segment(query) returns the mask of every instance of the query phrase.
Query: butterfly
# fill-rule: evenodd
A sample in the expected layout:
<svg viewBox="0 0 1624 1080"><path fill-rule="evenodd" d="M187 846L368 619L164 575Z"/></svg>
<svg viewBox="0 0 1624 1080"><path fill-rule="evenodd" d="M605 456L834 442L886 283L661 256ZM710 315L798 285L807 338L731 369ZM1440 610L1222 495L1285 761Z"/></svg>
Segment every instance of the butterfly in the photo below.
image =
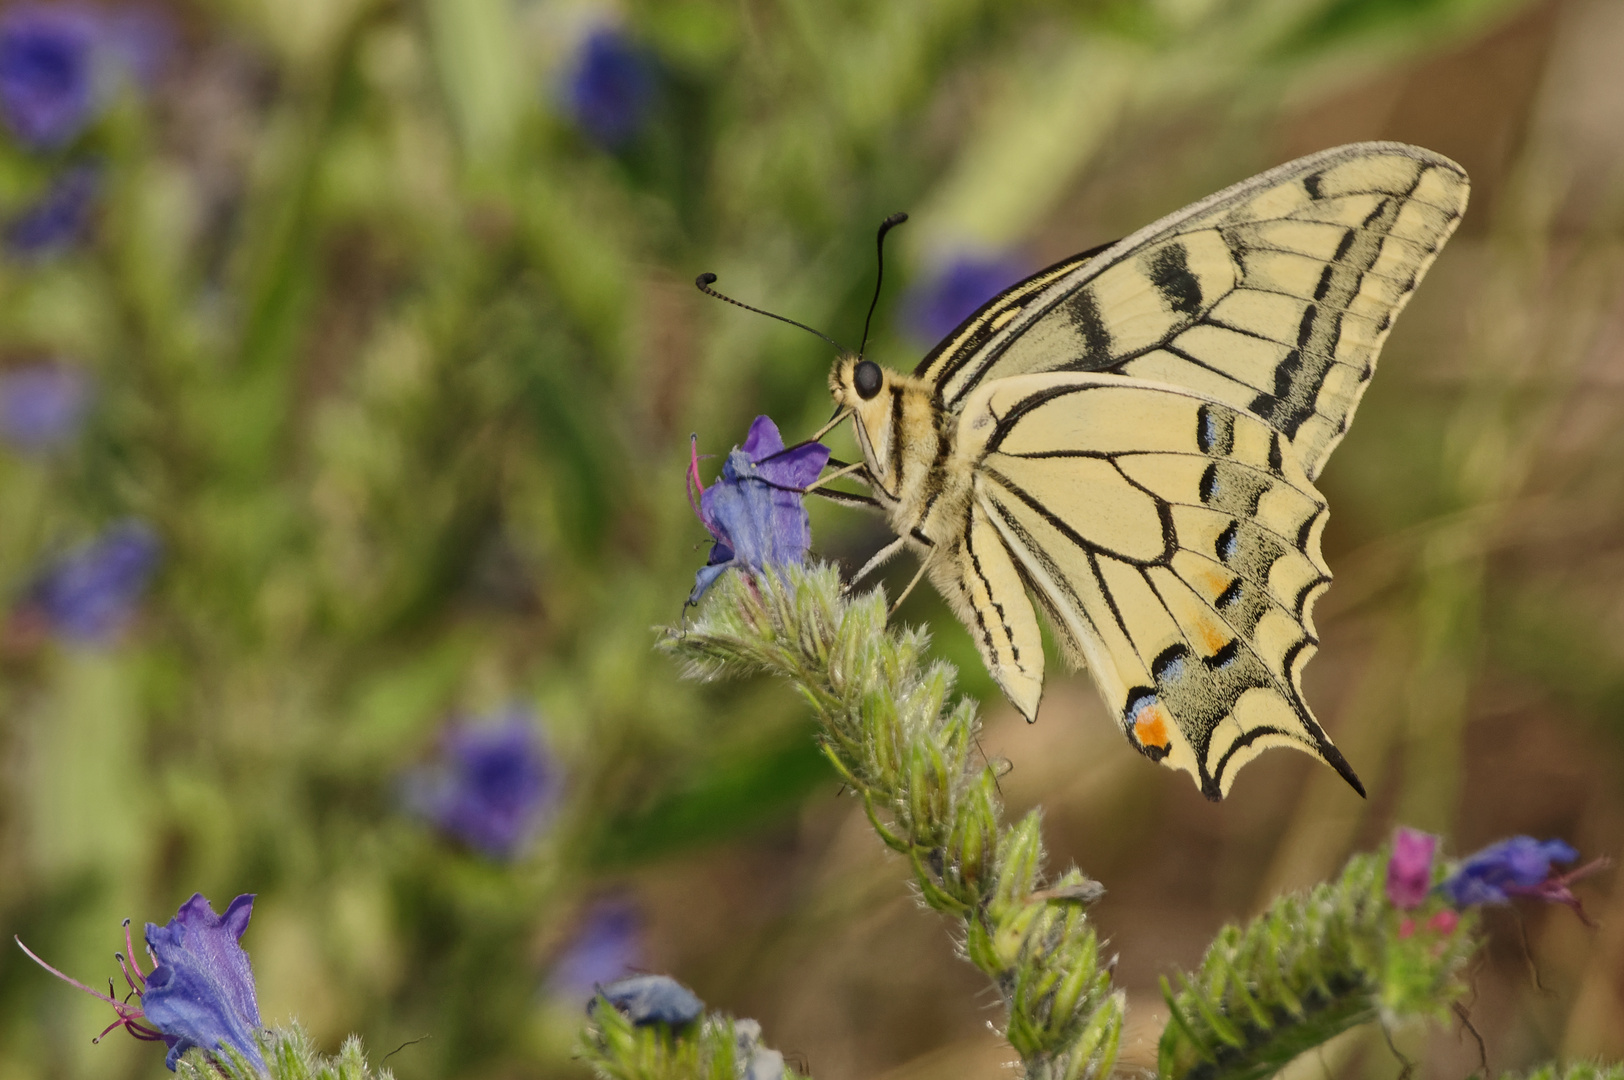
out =
<svg viewBox="0 0 1624 1080"><path fill-rule="evenodd" d="M1394 320L1466 209L1469 182L1461 166L1427 149L1384 141L1335 147L1279 166L1184 208L1111 245L1069 258L1009 288L974 312L907 376L850 352L838 358L829 379L838 422L851 418L863 460L839 470L866 485L897 536L856 574L854 582L906 548L964 622L997 684L1029 721L1036 717L1046 672L1037 608L1043 611L1066 661L1087 668L1132 746L1151 759L1191 774L1208 799L1226 796L1240 768L1267 747L1290 746L1325 761L1363 796L1363 785L1307 707L1301 688L1302 669L1318 647L1311 606L1331 581L1320 547L1328 506L1313 483L1348 427Z"/></svg>

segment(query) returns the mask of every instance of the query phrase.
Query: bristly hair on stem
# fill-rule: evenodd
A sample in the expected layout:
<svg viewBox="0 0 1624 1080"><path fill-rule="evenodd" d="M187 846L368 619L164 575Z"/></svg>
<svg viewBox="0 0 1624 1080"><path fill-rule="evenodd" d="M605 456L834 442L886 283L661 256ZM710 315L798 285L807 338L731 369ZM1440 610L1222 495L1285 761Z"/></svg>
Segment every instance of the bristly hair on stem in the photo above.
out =
<svg viewBox="0 0 1624 1080"><path fill-rule="evenodd" d="M732 574L717 586L689 629L666 632L660 646L683 660L694 677L768 673L789 679L820 717L820 748L854 797L859 798L880 839L907 859L924 904L961 922L961 952L990 978L1006 1008L1005 1036L1022 1059L1026 1077L1064 1079L1108 1076L1116 1058L1125 1008L1125 996L1113 987L1085 907L1101 890L1075 868L1052 878L1044 870L1040 815L1035 811L1004 828L995 767L980 756L975 739L980 727L973 702L953 697L955 673L949 665L927 659L928 635L920 629L889 629L885 597L877 590L846 600L832 566L783 566L758 574Z"/></svg>
<svg viewBox="0 0 1624 1080"><path fill-rule="evenodd" d="M176 1067L177 1080L394 1080L391 1070L373 1066L369 1061L361 1039L353 1034L347 1038L336 1056L323 1056L310 1037L297 1022L284 1027L266 1030L259 1035L258 1044L267 1066L264 1073L232 1047L224 1047L211 1056L195 1050L181 1058Z"/></svg>
<svg viewBox="0 0 1624 1080"><path fill-rule="evenodd" d="M879 589L847 599L832 566L792 565L729 575L716 586L687 630L663 630L659 646L684 662L690 678L769 674L789 680L819 717L819 746L884 843L907 860L923 904L959 921L961 953L989 976L1006 1010L1005 1037L1021 1057L1024 1077L1061 1080L1110 1075L1123 1029L1125 998L1112 982L1085 909L1104 890L1076 869L1046 875L1038 811L1004 826L994 764L978 755L975 703L954 696L954 670L927 657L928 635L921 629L888 627L886 600ZM1299 1055L1357 1024L1445 1018L1466 993L1460 973L1477 945L1475 914L1453 910L1439 888L1401 910L1386 894L1388 852L1356 856L1336 881L1279 900L1251 923L1222 930L1197 969L1163 985L1171 1017L1159 1042L1158 1073L1162 1080L1262 1080ZM1539 1080L1599 1080L1588 1075Z"/></svg>

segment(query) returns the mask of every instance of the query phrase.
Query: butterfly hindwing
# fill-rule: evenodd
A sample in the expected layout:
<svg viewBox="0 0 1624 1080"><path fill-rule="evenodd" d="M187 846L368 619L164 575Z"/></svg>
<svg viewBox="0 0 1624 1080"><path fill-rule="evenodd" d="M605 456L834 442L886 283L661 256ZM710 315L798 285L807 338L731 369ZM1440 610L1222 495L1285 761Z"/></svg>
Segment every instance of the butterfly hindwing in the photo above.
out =
<svg viewBox="0 0 1624 1080"><path fill-rule="evenodd" d="M969 630L986 665L1007 697L1030 719L1035 716L1042 690L1044 670L1043 643L1036 616L1025 596L1023 576L1003 538L981 507L970 505L963 530L941 554L933 580Z"/></svg>
<svg viewBox="0 0 1624 1080"><path fill-rule="evenodd" d="M1258 416L1179 387L1111 374L1052 373L990 380L966 401L959 422L956 454L975 465L970 528L1002 542L1009 565L1048 613L1063 649L1088 666L1131 742L1149 756L1190 772L1209 798L1225 794L1240 766L1267 746L1290 745L1317 755L1359 785L1302 700L1300 670L1317 646L1310 606L1330 580L1319 547L1326 506L1278 431ZM1005 583L967 595L977 621L1007 623L1014 607L1031 617L1023 589ZM982 648L997 675L998 651Z"/></svg>
<svg viewBox="0 0 1624 1080"><path fill-rule="evenodd" d="M1467 176L1455 162L1426 150L1397 143L1365 143L1336 148L1283 165L1184 208L1098 253L1071 259L1012 288L975 314L921 364L916 374L931 383L941 408L954 413L986 381L1047 371L1108 372L1185 387L1262 418L1284 435L1308 478L1314 478L1346 430L1393 321L1463 214L1468 192Z"/></svg>

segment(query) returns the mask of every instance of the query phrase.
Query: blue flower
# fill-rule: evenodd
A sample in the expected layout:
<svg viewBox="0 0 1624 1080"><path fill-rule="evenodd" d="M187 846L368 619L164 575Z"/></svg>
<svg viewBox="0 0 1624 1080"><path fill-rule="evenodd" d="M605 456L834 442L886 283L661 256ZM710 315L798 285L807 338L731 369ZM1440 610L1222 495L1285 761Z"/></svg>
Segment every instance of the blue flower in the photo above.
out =
<svg viewBox="0 0 1624 1080"><path fill-rule="evenodd" d="M26 259L39 259L55 254L80 242L88 234L101 184L101 171L96 165L80 164L67 169L53 179L47 191L33 204L25 208L5 225L5 246L15 256Z"/></svg>
<svg viewBox="0 0 1624 1080"><path fill-rule="evenodd" d="M1492 845L1465 858L1443 884L1444 891L1457 906L1507 903L1515 895L1527 895L1540 887L1551 875L1552 863L1568 863L1578 858L1578 852L1561 840L1538 841L1529 836L1516 836Z"/></svg>
<svg viewBox="0 0 1624 1080"><path fill-rule="evenodd" d="M649 1026L657 1023L677 1027L691 1023L702 1014L705 1005L694 993L667 975L638 975L619 980L600 988L598 993L637 1026ZM588 1007L589 1014L599 998L595 997Z"/></svg>
<svg viewBox="0 0 1624 1080"><path fill-rule="evenodd" d="M95 65L98 28L95 20L84 8L25 4L0 13L0 115L21 143L37 149L54 149L71 141L88 125L98 108Z"/></svg>
<svg viewBox="0 0 1624 1080"><path fill-rule="evenodd" d="M45 569L34 581L26 595L24 606L40 613L58 635L82 643L106 643L127 624L158 563L161 548L157 536L145 523L131 520L113 526L96 539L71 552Z"/></svg>
<svg viewBox="0 0 1624 1080"><path fill-rule="evenodd" d="M407 776L407 802L428 820L472 848L498 859L514 858L538 828L550 808L558 781L556 766L545 749L528 713L512 709L495 724L468 725L454 722L443 734L440 762Z"/></svg>
<svg viewBox="0 0 1624 1080"><path fill-rule="evenodd" d="M91 382L84 372L72 368L49 364L38 364L0 372L0 437L21 451L40 452L68 441L76 436L91 396Z"/></svg>
<svg viewBox="0 0 1624 1080"><path fill-rule="evenodd" d="M983 304L1026 275L1024 265L1013 257L965 255L955 259L928 280L909 289L902 303L904 322L921 340L932 344L946 337Z"/></svg>
<svg viewBox="0 0 1624 1080"><path fill-rule="evenodd" d="M118 1017L97 1038L121 1026L140 1040L164 1042L168 1048L166 1064L172 1072L184 1053L196 1046L211 1055L230 1045L261 1070L266 1067L254 1035L261 1027L252 968L239 942L249 923L254 895L240 895L218 916L203 895L196 892L166 925L145 924L145 941L156 962L151 973L142 973L129 933L129 920L124 920L127 955L115 954L130 992L141 1002L138 1006L92 989L43 961L18 940L18 944L28 956L57 977L111 1005Z"/></svg>
<svg viewBox="0 0 1624 1080"><path fill-rule="evenodd" d="M586 37L576 57L566 88L567 105L577 125L601 145L613 148L624 144L643 126L655 97L656 83L653 65L648 53L616 29L600 28Z"/></svg>
<svg viewBox="0 0 1624 1080"><path fill-rule="evenodd" d="M808 442L786 450L776 425L767 416L757 416L743 445L729 453L718 480L702 492L696 510L715 541L706 567L699 571L688 603L695 603L724 571L732 567L755 569L802 561L810 542L810 524L801 491L816 480L829 459L830 449L818 442ZM699 487L697 449L690 466L690 488Z"/></svg>
<svg viewBox="0 0 1624 1080"><path fill-rule="evenodd" d="M249 923L254 896L248 893L235 898L223 914L217 916L203 895L196 892L164 927L146 923L145 937L158 962L146 979L141 1003L146 1019L171 1042L166 1063L172 1071L180 1057L193 1046L212 1052L229 1045L262 1070L265 1066L253 1034L261 1027L253 975L247 954L238 944Z"/></svg>
<svg viewBox="0 0 1624 1080"><path fill-rule="evenodd" d="M1496 843L1465 858L1440 885L1444 893L1456 907L1484 904L1504 904L1517 897L1527 897L1570 906L1584 920L1585 916L1579 901L1570 890L1573 883L1607 866L1609 861L1603 857L1563 874L1556 874L1553 864L1573 862L1580 856L1576 849L1559 839L1540 841L1528 836L1518 836Z"/></svg>
<svg viewBox="0 0 1624 1080"><path fill-rule="evenodd" d="M613 897L598 901L590 908L571 942L556 962L548 979L549 990L573 998L589 995L600 985L625 976L642 962L644 950L642 915L634 901L626 897Z"/></svg>

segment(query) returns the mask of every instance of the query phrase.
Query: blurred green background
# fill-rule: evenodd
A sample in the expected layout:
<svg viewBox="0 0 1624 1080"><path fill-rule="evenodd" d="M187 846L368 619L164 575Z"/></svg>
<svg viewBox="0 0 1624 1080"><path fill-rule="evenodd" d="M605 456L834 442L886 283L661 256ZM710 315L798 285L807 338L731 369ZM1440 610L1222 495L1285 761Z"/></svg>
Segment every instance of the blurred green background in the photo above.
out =
<svg viewBox="0 0 1624 1080"><path fill-rule="evenodd" d="M93 22L93 86L76 130L53 140L10 127L0 148L0 589L0 927L92 986L113 973L121 918L164 922L190 893L260 895L247 937L267 1022L299 1017L328 1049L359 1032L401 1079L580 1075L569 1055L587 984L626 968L672 972L713 1005L761 1020L768 1040L820 1079L997 1076L1010 1055L987 1029L994 1003L816 755L804 709L781 685L692 685L652 649L652 626L676 621L708 539L683 498L689 432L720 454L766 411L793 442L827 418L827 345L696 294L693 276L854 342L872 289L873 227L903 208L871 356L905 370L930 346L930 305L970 270L1034 270L1293 156L1360 138L1411 140L1456 158L1474 177L1472 208L1394 333L1357 423L1321 480L1334 510L1325 545L1338 581L1316 611L1323 647L1307 678L1308 698L1371 791L1367 802L1301 755L1266 754L1220 807L1128 750L1084 676L1053 677L1039 724L1018 723L938 597L920 589L900 617L928 623L988 712L987 752L1014 762L1003 788L1015 810L1042 802L1055 860L1076 862L1110 889L1095 911L1131 1000L1125 1067L1148 1064L1163 1015L1156 978L1195 961L1218 925L1327 874L1399 822L1443 832L1456 853L1515 832L1566 836L1587 855L1624 854L1624 11L1616 0L823 0L198 0L183 5L51 9ZM1624 1055L1624 897L1606 876L1583 887L1599 930L1558 911L1492 912L1471 1015L1496 1071L1555 1056ZM423 807L449 719L525 715L546 756L529 832L493 858ZM121 1035L90 1045L111 1012L0 949L0 1079L165 1076L160 1053ZM1303 1075L1392 1076L1401 1068L1377 1032L1362 1032L1301 1063ZM855 566L886 538L879 521L819 504L814 549ZM1457 1026L1393 1036L1430 1078L1476 1069L1477 1044ZM162 548L145 588L138 564L95 572L82 545L122 522ZM6 374L68 374L62 430L28 435L29 384ZM0 10L0 108L7 100L5 36L42 9Z"/></svg>

